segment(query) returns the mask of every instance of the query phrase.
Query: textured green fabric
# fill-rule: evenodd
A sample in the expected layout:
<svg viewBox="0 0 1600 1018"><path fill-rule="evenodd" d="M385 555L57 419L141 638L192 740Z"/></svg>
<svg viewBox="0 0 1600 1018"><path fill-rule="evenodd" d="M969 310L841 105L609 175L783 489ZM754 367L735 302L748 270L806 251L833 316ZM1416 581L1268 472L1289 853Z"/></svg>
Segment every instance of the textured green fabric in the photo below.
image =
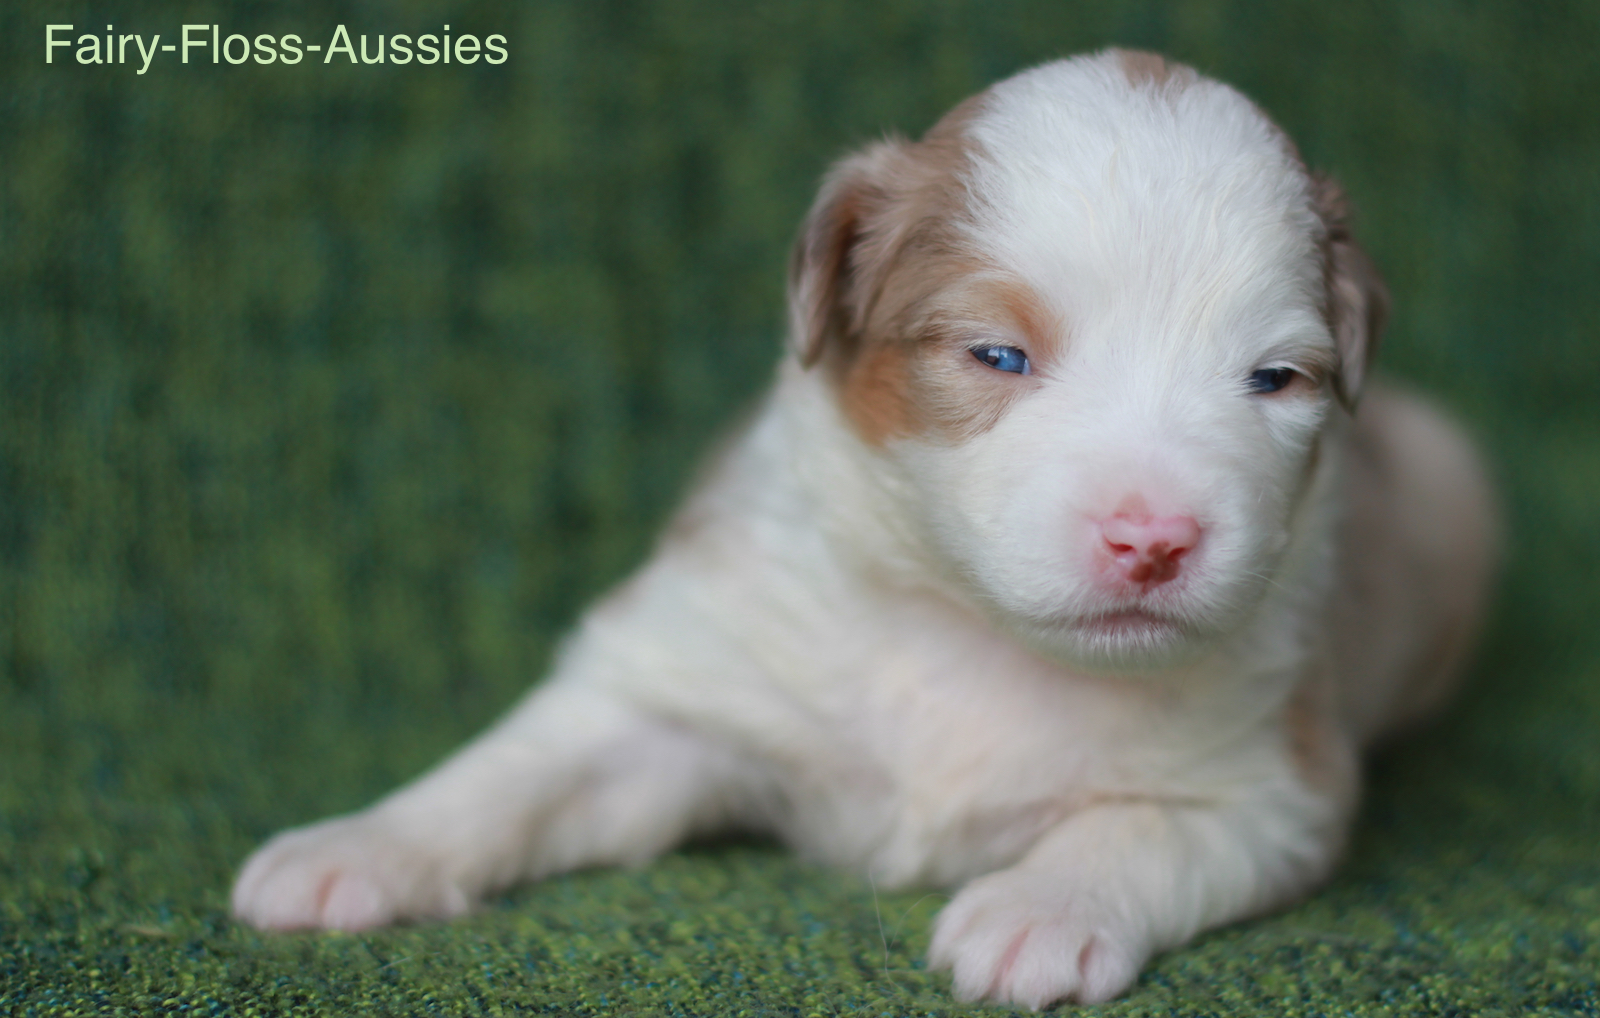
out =
<svg viewBox="0 0 1600 1018"><path fill-rule="evenodd" d="M697 847L633 872L588 872L517 890L466 921L361 935L262 936L226 918L231 872L274 829L359 806L437 759L500 712L540 673L555 640L585 603L640 560L703 449L759 390L777 357L786 246L828 160L890 128L917 133L959 98L1032 62L1114 42L1163 49L1244 88L1349 189L1397 304L1384 363L1461 414L1483 439L1503 483L1512 536L1498 610L1470 688L1438 726L1378 760L1349 861L1327 889L1294 911L1213 933L1155 963L1110 1015L1600 1014L1600 634L1596 628L1600 487L1600 6L1591 2L953 2L840 0L754 5L703 2L44 4L0 7L0 905L0 1014L492 1013L758 1015L966 1013L920 962L939 895L878 895L861 877L809 868L760 843ZM43 60L45 23L96 31L109 18L119 32L176 37L187 21L324 42L340 22L353 33L502 32L511 54L503 66L211 65L208 54L98 67Z"/></svg>

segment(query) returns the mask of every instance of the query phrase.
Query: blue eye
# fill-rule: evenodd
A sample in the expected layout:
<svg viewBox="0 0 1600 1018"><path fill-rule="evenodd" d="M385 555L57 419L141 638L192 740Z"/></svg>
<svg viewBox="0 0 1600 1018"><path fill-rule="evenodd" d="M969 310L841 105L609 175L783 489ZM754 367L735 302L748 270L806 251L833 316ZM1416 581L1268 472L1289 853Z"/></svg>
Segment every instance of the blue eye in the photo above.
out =
<svg viewBox="0 0 1600 1018"><path fill-rule="evenodd" d="M1000 371L1027 375L1031 373L1031 366L1025 353L1016 347L1006 346L992 346L981 348L974 348L972 352L973 356L988 366Z"/></svg>
<svg viewBox="0 0 1600 1018"><path fill-rule="evenodd" d="M1280 367L1257 370L1250 375L1249 383L1252 391L1259 394L1273 393L1282 390L1292 382L1296 374L1294 370Z"/></svg>

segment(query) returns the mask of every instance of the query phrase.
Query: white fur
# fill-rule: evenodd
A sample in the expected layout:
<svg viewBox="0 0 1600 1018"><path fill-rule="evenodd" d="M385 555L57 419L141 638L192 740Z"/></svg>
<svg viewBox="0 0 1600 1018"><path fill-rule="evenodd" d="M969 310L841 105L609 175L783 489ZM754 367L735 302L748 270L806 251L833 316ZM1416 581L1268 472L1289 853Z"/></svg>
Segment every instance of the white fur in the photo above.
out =
<svg viewBox="0 0 1600 1018"><path fill-rule="evenodd" d="M762 412L718 462L641 572L587 614L546 681L496 727L437 769L367 810L278 835L248 861L233 892L234 913L259 927L355 927L460 913L486 891L578 866L644 861L695 832L734 824L772 829L805 855L870 873L881 883L962 886L936 925L931 961L953 971L956 994L1042 1007L1065 996L1092 1002L1124 991L1148 957L1206 928L1293 900L1330 871L1352 806L1352 756L1405 686L1416 655L1363 660L1361 703L1329 699L1321 777L1299 757L1290 700L1326 673L1345 686L1328 606L1339 597L1341 527L1344 447L1353 429L1326 389L1273 399L1245 390L1251 370L1324 358L1335 342L1323 314L1322 226L1310 204L1310 181L1269 123L1239 94L1203 78L1180 90L1133 86L1112 53L1041 66L995 87L969 127L966 239L997 271L1023 281L1067 328L1060 350L990 429L958 441L927 431L869 443L847 417L830 372L789 357ZM1137 602L1173 621L1146 633L1104 633L1084 621L1133 603L1096 578L1093 523L1129 500L1202 520L1206 538L1179 576ZM1406 402L1434 431L1395 443L1402 464L1447 449L1461 464L1412 511L1402 484L1379 498L1424 516L1444 498L1485 501L1469 449L1434 417ZM1451 532L1487 547L1487 511Z"/></svg>

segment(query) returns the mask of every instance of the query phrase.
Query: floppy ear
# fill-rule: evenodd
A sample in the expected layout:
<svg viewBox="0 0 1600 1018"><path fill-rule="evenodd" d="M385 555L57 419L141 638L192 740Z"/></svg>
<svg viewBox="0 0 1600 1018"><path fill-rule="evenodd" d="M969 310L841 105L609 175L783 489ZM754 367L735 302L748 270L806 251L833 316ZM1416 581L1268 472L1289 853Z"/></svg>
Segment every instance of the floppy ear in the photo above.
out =
<svg viewBox="0 0 1600 1018"><path fill-rule="evenodd" d="M904 156L906 142L887 139L841 160L828 172L790 257L788 295L791 345L804 367L815 365L829 349L848 355L856 347L884 274L893 241L884 223L891 200L890 182Z"/></svg>
<svg viewBox="0 0 1600 1018"><path fill-rule="evenodd" d="M1363 381L1375 357L1388 316L1390 303L1389 293L1372 260L1350 234L1348 202L1339 186L1332 179L1320 177L1313 181L1313 202L1325 228L1324 253L1324 273L1327 296L1326 312L1336 341L1338 367L1333 381L1336 395L1346 409L1353 412L1359 398Z"/></svg>

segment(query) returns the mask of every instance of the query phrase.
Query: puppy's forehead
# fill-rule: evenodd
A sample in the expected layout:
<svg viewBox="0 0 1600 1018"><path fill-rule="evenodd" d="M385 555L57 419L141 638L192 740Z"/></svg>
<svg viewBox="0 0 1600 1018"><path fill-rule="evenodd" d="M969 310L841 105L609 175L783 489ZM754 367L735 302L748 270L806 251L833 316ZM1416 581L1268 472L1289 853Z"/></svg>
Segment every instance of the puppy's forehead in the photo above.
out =
<svg viewBox="0 0 1600 1018"><path fill-rule="evenodd" d="M1228 290L1239 302L1316 303L1321 281L1317 242L1322 227L1310 203L1310 181L1287 139L1248 99L1226 86L1147 55L1112 52L1044 65L993 86L962 124L968 154L963 176L970 205L965 234L987 260L1022 279L1067 320L1106 311L1110 298L1142 307L1217 311L1217 293Z"/></svg>

